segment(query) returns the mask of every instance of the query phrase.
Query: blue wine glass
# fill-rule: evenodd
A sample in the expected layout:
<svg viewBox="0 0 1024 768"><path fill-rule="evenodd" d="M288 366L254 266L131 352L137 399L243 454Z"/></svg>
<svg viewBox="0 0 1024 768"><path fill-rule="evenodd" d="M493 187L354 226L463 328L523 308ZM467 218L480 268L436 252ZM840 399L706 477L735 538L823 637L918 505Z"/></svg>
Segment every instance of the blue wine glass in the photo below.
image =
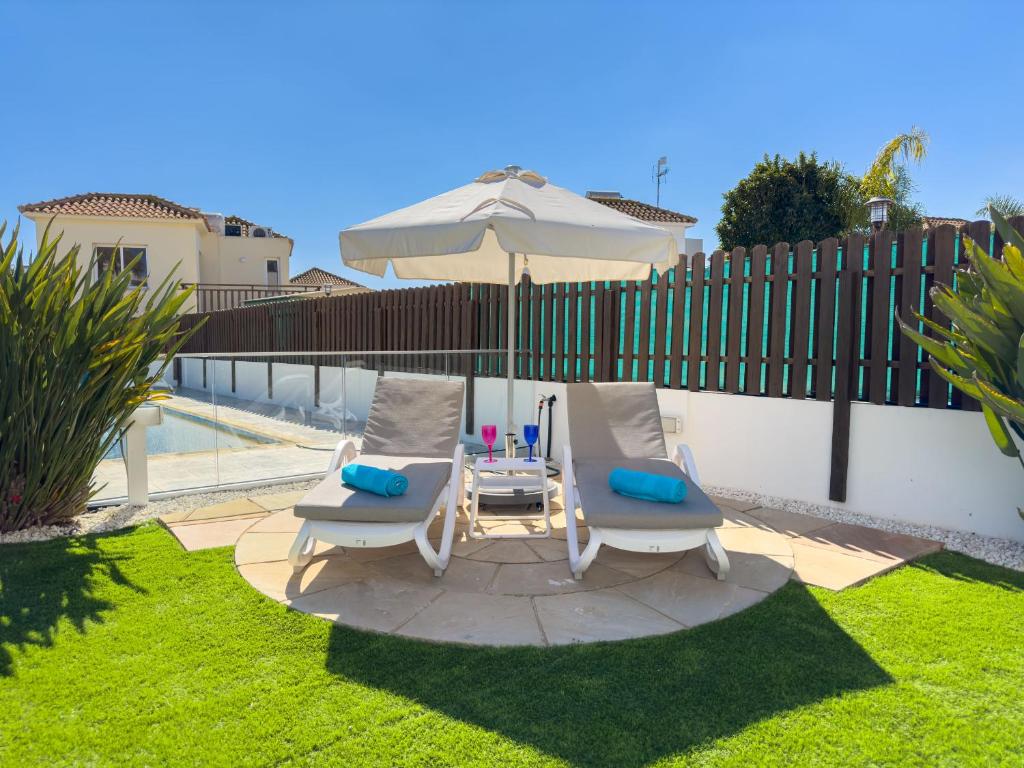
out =
<svg viewBox="0 0 1024 768"><path fill-rule="evenodd" d="M527 460L529 462L535 462L536 460L533 456L533 445L537 442L539 435L539 425L535 424L526 424L524 427L524 436L529 448L529 456Z"/></svg>

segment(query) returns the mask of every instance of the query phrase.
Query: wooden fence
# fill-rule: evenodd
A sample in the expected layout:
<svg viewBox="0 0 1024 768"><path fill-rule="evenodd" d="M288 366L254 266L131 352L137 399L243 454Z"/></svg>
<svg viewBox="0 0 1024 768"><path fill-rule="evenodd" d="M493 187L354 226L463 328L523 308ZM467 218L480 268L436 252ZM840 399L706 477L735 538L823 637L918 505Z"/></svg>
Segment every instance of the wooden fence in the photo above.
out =
<svg viewBox="0 0 1024 768"><path fill-rule="evenodd" d="M242 306L244 302L258 299L299 294L320 290L320 286L297 286L293 285L271 286L252 284L195 284L196 311L201 313L231 309ZM181 287L191 287L192 283L185 283Z"/></svg>
<svg viewBox="0 0 1024 768"><path fill-rule="evenodd" d="M915 308L942 326L949 323L927 296L934 283L953 284L955 267L964 262L964 233L990 252L1001 253L1002 241L987 221L975 221L958 230L947 224L931 230L885 231L811 243L760 245L693 257L690 270L677 269L641 282L602 282L535 285L527 278L516 288L516 376L543 381L653 381L659 387L834 402L830 498L845 500L851 402L978 410L978 404L932 373L920 349L897 330L894 313L909 321ZM186 329L206 316L207 322L182 351L212 354L222 353L495 350L455 356L377 356L362 363L374 368L442 370L467 377L470 387L475 376L504 376L508 296L507 286L450 284L250 307L181 317ZM287 360L314 365L316 370L332 361L314 356ZM1024 216L1011 222L1024 232Z"/></svg>
<svg viewBox="0 0 1024 768"><path fill-rule="evenodd" d="M517 376L528 379L554 381L654 381L658 386L801 399L832 400L841 379L851 377L851 399L911 406L977 408L929 371L918 347L897 332L894 312L909 320L915 307L940 323L946 322L927 296L933 283L952 283L955 266L964 260L961 233L947 225L929 231L879 232L867 237L765 246L694 256L690 271L674 270L642 282L531 284L528 278L516 289ZM187 328L205 316L209 320L183 351L209 353L392 350L501 349L505 347L508 292L505 286L451 284L237 309L182 317ZM1002 242L986 220L964 228L983 248L1001 250ZM474 375L504 376L504 358L496 355L479 355L473 367ZM842 272L850 272L849 296L843 293Z"/></svg>

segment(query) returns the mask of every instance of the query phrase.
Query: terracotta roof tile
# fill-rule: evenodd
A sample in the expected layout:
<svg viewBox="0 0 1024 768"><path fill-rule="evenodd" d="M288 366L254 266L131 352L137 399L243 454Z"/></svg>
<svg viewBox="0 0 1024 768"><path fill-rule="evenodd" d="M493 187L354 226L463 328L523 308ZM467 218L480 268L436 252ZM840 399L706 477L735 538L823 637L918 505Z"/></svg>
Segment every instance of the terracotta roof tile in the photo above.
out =
<svg viewBox="0 0 1024 768"><path fill-rule="evenodd" d="M925 216L921 218L922 228L927 229L936 228L942 225L947 224L952 225L958 229L970 223L967 219L941 217Z"/></svg>
<svg viewBox="0 0 1024 768"><path fill-rule="evenodd" d="M696 224L697 220L695 217L662 208L639 201L617 197L596 196L588 198L632 217L643 221L667 223L679 223Z"/></svg>
<svg viewBox="0 0 1024 768"><path fill-rule="evenodd" d="M19 212L58 215L103 216L107 217L206 221L200 209L180 205L156 195L115 193L87 193L18 206ZM227 216L224 223L239 225L243 236L248 236L250 228L259 225L237 216ZM271 231L271 236L283 238L287 236Z"/></svg>
<svg viewBox="0 0 1024 768"><path fill-rule="evenodd" d="M17 209L23 213L34 213L155 219L202 220L200 212L196 209L186 207L154 195L109 193L87 193L78 195L22 205Z"/></svg>
<svg viewBox="0 0 1024 768"><path fill-rule="evenodd" d="M315 286L330 285L335 285L345 287L356 287L361 288L365 287L360 284L324 270L318 267L313 267L292 278L289 282L294 285L311 285Z"/></svg>

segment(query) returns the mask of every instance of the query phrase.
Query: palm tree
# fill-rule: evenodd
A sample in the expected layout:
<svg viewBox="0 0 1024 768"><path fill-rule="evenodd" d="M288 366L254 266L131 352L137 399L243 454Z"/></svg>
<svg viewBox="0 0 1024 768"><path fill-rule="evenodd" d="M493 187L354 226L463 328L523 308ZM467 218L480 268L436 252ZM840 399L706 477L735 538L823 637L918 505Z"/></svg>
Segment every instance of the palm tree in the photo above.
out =
<svg viewBox="0 0 1024 768"><path fill-rule="evenodd" d="M914 125L909 132L899 134L886 143L879 151L874 161L850 193L846 207L847 231L864 231L869 227L868 216L864 203L872 197L884 197L895 201L889 212L889 224L891 228L904 229L918 225L923 214L922 206L911 199L915 189L907 167L910 162L919 163L927 156L929 135L922 129Z"/></svg>
<svg viewBox="0 0 1024 768"><path fill-rule="evenodd" d="M976 215L989 217L991 208L999 213L1005 218L1010 218L1024 215L1024 202L1010 195L992 195L986 197L983 206L976 211Z"/></svg>
<svg viewBox="0 0 1024 768"><path fill-rule="evenodd" d="M906 166L909 162L920 163L926 156L930 136L922 129L914 125L909 132L898 134L881 148L874 161L865 174L861 182L862 192L868 197L876 195L895 198L899 176L898 168Z"/></svg>

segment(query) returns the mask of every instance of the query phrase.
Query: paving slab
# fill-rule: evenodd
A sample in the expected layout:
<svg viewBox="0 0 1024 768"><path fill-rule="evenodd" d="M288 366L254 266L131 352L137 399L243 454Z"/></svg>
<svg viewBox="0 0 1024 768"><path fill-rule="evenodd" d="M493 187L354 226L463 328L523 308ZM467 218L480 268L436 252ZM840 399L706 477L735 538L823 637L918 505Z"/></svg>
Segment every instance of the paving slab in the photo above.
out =
<svg viewBox="0 0 1024 768"><path fill-rule="evenodd" d="M385 559L374 560L367 566L375 573L382 577L397 578L411 584L430 587L441 586L447 591L462 592L483 592L488 588L500 566L495 563L476 561L460 557L452 558L443 577L439 579L418 552Z"/></svg>
<svg viewBox="0 0 1024 768"><path fill-rule="evenodd" d="M302 525L304 520L295 516L290 508L277 513L265 517L252 525L249 531L263 533L289 533L293 535L297 534Z"/></svg>
<svg viewBox="0 0 1024 768"><path fill-rule="evenodd" d="M667 568L680 560L687 553L683 552L655 553L635 552L618 549L604 545L599 550L594 563L607 566L635 578L644 578Z"/></svg>
<svg viewBox="0 0 1024 768"><path fill-rule="evenodd" d="M198 525L180 524L174 524L167 526L170 531L186 550L191 551L235 545L239 538L254 522L250 519L237 519L239 520L216 521Z"/></svg>
<svg viewBox="0 0 1024 768"><path fill-rule="evenodd" d="M750 501L721 495L711 495L709 496L720 508L724 506L739 512L745 512L757 508L758 504Z"/></svg>
<svg viewBox="0 0 1024 768"><path fill-rule="evenodd" d="M789 539L774 531L756 528L721 528L717 533L724 548L730 553L735 551L779 555L790 555Z"/></svg>
<svg viewBox="0 0 1024 768"><path fill-rule="evenodd" d="M558 645L619 640L674 632L684 628L682 624L614 589L592 591L533 598L542 630L549 645Z"/></svg>
<svg viewBox="0 0 1024 768"><path fill-rule="evenodd" d="M942 547L941 543L912 536L887 532L877 529L841 523L835 523L807 533L798 539L801 544L822 549L842 555L851 555L884 563L902 563L929 553L939 551Z"/></svg>
<svg viewBox="0 0 1024 768"><path fill-rule="evenodd" d="M279 561L245 564L238 566L238 571L241 576L265 595L280 602L297 598L364 578L372 576L373 572L364 564L337 557L315 558L297 574L287 561Z"/></svg>
<svg viewBox="0 0 1024 768"><path fill-rule="evenodd" d="M440 588L412 586L397 579L372 577L358 581L295 598L288 601L288 605L298 610L350 626L382 632L393 632L425 608L444 591Z"/></svg>
<svg viewBox="0 0 1024 768"><path fill-rule="evenodd" d="M467 555L468 559L499 563L534 563L543 562L543 558L528 546L526 541L518 540L492 540L489 545Z"/></svg>
<svg viewBox="0 0 1024 768"><path fill-rule="evenodd" d="M752 593L746 596L746 603L750 604L766 597L767 593L750 590L733 583L702 578L671 569L641 580L619 585L619 590L687 627L695 626L718 619L740 590Z"/></svg>
<svg viewBox="0 0 1024 768"><path fill-rule="evenodd" d="M286 559L291 546L295 539L295 535L288 533L248 533L236 543L235 558L236 565L264 562L282 561ZM313 554L323 556L343 554L343 549L323 542L315 542ZM207 526L196 526L196 528L204 528Z"/></svg>
<svg viewBox="0 0 1024 768"><path fill-rule="evenodd" d="M277 511L293 507L309 492L307 491L293 491L273 494L268 494L250 497L250 501L267 511Z"/></svg>
<svg viewBox="0 0 1024 768"><path fill-rule="evenodd" d="M900 560L881 561L838 552L817 546L810 546L794 538L792 545L794 556L794 566L793 577L800 582L837 591L859 585L871 578L889 571L903 564Z"/></svg>
<svg viewBox="0 0 1024 768"><path fill-rule="evenodd" d="M544 640L530 598L445 592L400 628L397 634L426 640L496 646L544 645Z"/></svg>
<svg viewBox="0 0 1024 768"><path fill-rule="evenodd" d="M760 507L749 512L748 514L773 530L791 536L799 536L832 525L832 521L812 516L774 508Z"/></svg>
<svg viewBox="0 0 1024 768"><path fill-rule="evenodd" d="M792 555L774 555L734 551L728 553L730 568L726 582L768 593L773 592L783 586L790 579L795 561ZM689 575L712 580L718 580L716 574L709 568L701 550L690 550L672 569Z"/></svg>
<svg viewBox="0 0 1024 768"><path fill-rule="evenodd" d="M548 595L591 590L620 584L631 579L629 575L596 563L588 569L583 580L575 580L568 566L568 560L523 564L510 563L501 565L488 591L495 594L520 595Z"/></svg>
<svg viewBox="0 0 1024 768"><path fill-rule="evenodd" d="M240 498L196 509L190 513L186 519L190 521L221 519L255 514L266 513L266 509L247 498Z"/></svg>

